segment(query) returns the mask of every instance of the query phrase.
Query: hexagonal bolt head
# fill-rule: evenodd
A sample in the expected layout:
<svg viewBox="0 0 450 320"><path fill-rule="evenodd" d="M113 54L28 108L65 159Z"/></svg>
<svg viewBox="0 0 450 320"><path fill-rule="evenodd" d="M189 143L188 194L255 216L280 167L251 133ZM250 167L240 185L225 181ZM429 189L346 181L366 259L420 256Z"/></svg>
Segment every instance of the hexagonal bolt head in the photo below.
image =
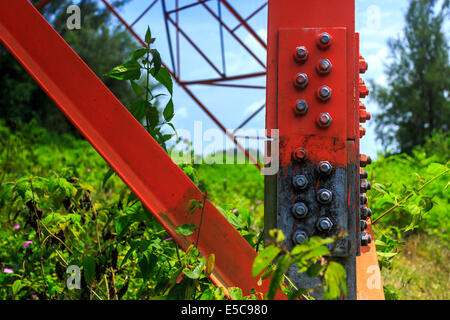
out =
<svg viewBox="0 0 450 320"><path fill-rule="evenodd" d="M359 126L359 133L360 139L363 138L366 134L366 130L363 126Z"/></svg>
<svg viewBox="0 0 450 320"><path fill-rule="evenodd" d="M361 168L360 171L360 179L367 179L368 177L368 172L365 170Z"/></svg>
<svg viewBox="0 0 450 320"><path fill-rule="evenodd" d="M360 220L360 227L361 231L363 231L367 229L368 228L368 224L366 220Z"/></svg>
<svg viewBox="0 0 450 320"><path fill-rule="evenodd" d="M363 74L368 70L368 63L360 54L359 59L359 71L362 75Z"/></svg>
<svg viewBox="0 0 450 320"><path fill-rule="evenodd" d="M294 80L294 85L299 88L302 89L306 88L309 82L308 77L305 73L301 73L297 74Z"/></svg>
<svg viewBox="0 0 450 320"><path fill-rule="evenodd" d="M364 193L371 189L371 185L370 182L366 181L367 180L362 180L360 183L360 192L363 193Z"/></svg>
<svg viewBox="0 0 450 320"><path fill-rule="evenodd" d="M326 128L330 127L332 123L332 119L329 113L322 113L321 115L320 113L317 119L317 125L321 128Z"/></svg>
<svg viewBox="0 0 450 320"><path fill-rule="evenodd" d="M305 218L308 214L308 208L305 204L300 202L301 203L295 203L292 208L292 213L296 218L301 219Z"/></svg>
<svg viewBox="0 0 450 320"><path fill-rule="evenodd" d="M305 160L307 156L307 153L305 149L303 148L297 148L293 153L292 155L294 160L298 162L301 162Z"/></svg>
<svg viewBox="0 0 450 320"><path fill-rule="evenodd" d="M366 166L371 164L372 162L372 161L371 157L364 154L361 154L360 157L360 166L362 167L366 167Z"/></svg>
<svg viewBox="0 0 450 320"><path fill-rule="evenodd" d="M322 204L328 204L332 202L333 195L331 191L327 189L320 189L317 194L317 201Z"/></svg>
<svg viewBox="0 0 450 320"><path fill-rule="evenodd" d="M329 218L325 217L326 218L320 218L318 222L317 223L317 227L319 231L324 232L330 232L333 226L333 224L331 220Z"/></svg>
<svg viewBox="0 0 450 320"><path fill-rule="evenodd" d="M361 194L360 197L360 204L367 204L368 200L367 196L365 194Z"/></svg>
<svg viewBox="0 0 450 320"><path fill-rule="evenodd" d="M365 220L370 217L371 217L372 213L371 209L367 207L362 206L361 208L360 206L360 218Z"/></svg>
<svg viewBox="0 0 450 320"><path fill-rule="evenodd" d="M297 190L302 190L306 189L308 185L308 181L306 177L303 175L295 175L293 179L293 184L294 188L299 189Z"/></svg>
<svg viewBox="0 0 450 320"><path fill-rule="evenodd" d="M359 119L361 123L365 123L366 121L371 120L371 114L364 109L361 109L360 112Z"/></svg>
<svg viewBox="0 0 450 320"><path fill-rule="evenodd" d="M308 240L309 237L308 236L306 232L300 230L296 230L298 231L295 231L292 237L292 240L294 244L299 244L303 243L303 242Z"/></svg>
<svg viewBox="0 0 450 320"><path fill-rule="evenodd" d="M364 232L362 232L361 235L361 246L368 246L371 242L371 237L368 233Z"/></svg>
<svg viewBox="0 0 450 320"><path fill-rule="evenodd" d="M325 32L319 35L317 43L320 49L325 49L331 46L332 42L332 38L331 35Z"/></svg>
<svg viewBox="0 0 450 320"><path fill-rule="evenodd" d="M316 69L318 73L322 75L329 74L332 68L332 64L331 64L330 60L326 59L321 59L316 66Z"/></svg>
<svg viewBox="0 0 450 320"><path fill-rule="evenodd" d="M300 115L305 115L308 111L308 105L306 101L304 100L297 100L296 104L294 108L294 110L295 114Z"/></svg>
<svg viewBox="0 0 450 320"><path fill-rule="evenodd" d="M320 101L325 102L329 100L332 96L332 91L330 87L327 86L323 86L319 88L317 92L317 97L318 97Z"/></svg>
<svg viewBox="0 0 450 320"><path fill-rule="evenodd" d="M318 170L321 175L323 175L327 176L331 174L333 169L333 166L329 163L331 162L325 161L321 161L318 166Z"/></svg>
<svg viewBox="0 0 450 320"><path fill-rule="evenodd" d="M364 98L368 96L370 92L365 83L363 80L364 79L359 78L359 92L360 98Z"/></svg>
<svg viewBox="0 0 450 320"><path fill-rule="evenodd" d="M299 62L304 62L308 59L309 55L307 48L304 46L300 46L296 48L294 55L295 60Z"/></svg>

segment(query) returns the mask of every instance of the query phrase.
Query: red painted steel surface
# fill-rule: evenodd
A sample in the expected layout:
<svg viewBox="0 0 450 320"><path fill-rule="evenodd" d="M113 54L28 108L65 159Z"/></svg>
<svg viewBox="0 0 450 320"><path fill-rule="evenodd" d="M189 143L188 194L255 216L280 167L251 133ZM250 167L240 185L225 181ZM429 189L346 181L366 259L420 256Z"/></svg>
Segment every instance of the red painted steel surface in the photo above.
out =
<svg viewBox="0 0 450 320"><path fill-rule="evenodd" d="M202 200L203 194L178 167L116 98L27 0L0 1L0 39L79 130L117 173L184 250L196 241L197 233L187 238L174 232L177 226L186 223L199 223L202 214L199 208L192 214L188 214L191 199ZM216 266L212 279L216 284L226 287L239 286L247 295L253 287L258 291L266 292L267 281L260 288L251 276L251 269L256 253L246 241L210 202L206 201L198 247L203 255L216 254Z"/></svg>
<svg viewBox="0 0 450 320"><path fill-rule="evenodd" d="M368 92L361 93L365 88L359 85L359 72L364 73L366 68L359 55L359 35L355 33L355 0L331 0L309 1L271 0L269 4L267 91L266 129L280 129L280 165L285 167L292 161L291 154L297 147L303 147L308 150L308 157L312 157L312 163L326 159L339 166L352 170L348 177L348 205L356 221L355 232L359 236L359 159L366 156L360 155L359 144L361 131L359 121L367 119L367 115L360 111L359 97L364 98ZM371 288L369 292L366 284L370 276L361 267L369 264L378 270L374 277L380 277L372 233L372 244L368 247L364 247L356 261L357 274L356 283L357 299L383 299L383 287ZM314 43L312 34L317 34L322 31L328 31L333 37L333 43L328 49L320 51ZM333 89L333 97L326 103L321 103L311 97L316 88L325 83ZM329 76L318 76L313 67L320 55L331 60L333 68ZM314 62L307 61L303 64L293 60L293 50L299 45L306 46ZM322 112L328 112L334 121L328 129L318 129L313 118ZM293 87L292 80L298 72L305 72L310 77L307 89L300 90ZM294 115L292 108L296 99L307 99L309 106L308 114L302 116Z"/></svg>

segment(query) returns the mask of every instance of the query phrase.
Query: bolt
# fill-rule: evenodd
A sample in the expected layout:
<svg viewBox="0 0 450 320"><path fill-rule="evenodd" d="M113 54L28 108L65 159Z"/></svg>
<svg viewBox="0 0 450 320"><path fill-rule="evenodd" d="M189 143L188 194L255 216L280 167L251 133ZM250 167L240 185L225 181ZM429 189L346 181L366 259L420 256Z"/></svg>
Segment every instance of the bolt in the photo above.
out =
<svg viewBox="0 0 450 320"><path fill-rule="evenodd" d="M369 90L366 85L363 79L359 78L359 90L360 98L364 98L369 95Z"/></svg>
<svg viewBox="0 0 450 320"><path fill-rule="evenodd" d="M368 64L364 58L360 55L359 58L359 72L363 74L368 70Z"/></svg>
<svg viewBox="0 0 450 320"><path fill-rule="evenodd" d="M294 85L295 83L295 86L301 89L303 89L307 87L309 81L308 80L308 76L304 73L299 73L295 78Z"/></svg>
<svg viewBox="0 0 450 320"><path fill-rule="evenodd" d="M364 137L366 133L366 129L362 126L359 126L359 134L360 138L363 138Z"/></svg>
<svg viewBox="0 0 450 320"><path fill-rule="evenodd" d="M360 215L361 219L367 220L366 219L370 217L371 217L372 213L371 209L365 206L361 206L360 209Z"/></svg>
<svg viewBox="0 0 450 320"><path fill-rule="evenodd" d="M300 244L305 241L308 240L308 236L306 232L299 230L297 230L293 235L292 239L295 245L296 244Z"/></svg>
<svg viewBox="0 0 450 320"><path fill-rule="evenodd" d="M309 53L308 55L308 50L303 46L299 46L301 47L297 47L295 51L294 58L299 62L304 62L308 59Z"/></svg>
<svg viewBox="0 0 450 320"><path fill-rule="evenodd" d="M308 105L306 101L304 100L297 100L297 102L295 106L294 111L297 115L305 115L308 111Z"/></svg>
<svg viewBox="0 0 450 320"><path fill-rule="evenodd" d="M361 109L360 112L359 119L361 123L365 123L366 121L371 120L371 114L364 109Z"/></svg>
<svg viewBox="0 0 450 320"><path fill-rule="evenodd" d="M307 216L308 212L308 208L305 204L300 202L301 203L295 203L293 207L292 208L292 213L296 218L301 219L305 218Z"/></svg>
<svg viewBox="0 0 450 320"><path fill-rule="evenodd" d="M360 178L361 180L369 178L368 177L368 172L361 168L360 169Z"/></svg>
<svg viewBox="0 0 450 320"><path fill-rule="evenodd" d="M318 166L318 171L323 175L330 175L333 169L332 165L327 161L321 161Z"/></svg>
<svg viewBox="0 0 450 320"><path fill-rule="evenodd" d="M332 89L327 86L323 86L318 89L317 94L318 98L323 102L325 102L329 100L331 98L332 94Z"/></svg>
<svg viewBox="0 0 450 320"><path fill-rule="evenodd" d="M328 218L327 217L319 219L319 220L317 224L317 228L322 232L328 232L332 229L333 225L332 221Z"/></svg>
<svg viewBox="0 0 450 320"><path fill-rule="evenodd" d="M308 181L306 177L303 175L295 175L293 179L293 184L296 189L302 190L306 189L308 185Z"/></svg>
<svg viewBox="0 0 450 320"><path fill-rule="evenodd" d="M327 204L331 203L333 195L331 191L327 189L322 189L318 191L317 198L318 202L322 204Z"/></svg>
<svg viewBox="0 0 450 320"><path fill-rule="evenodd" d="M363 204L367 204L368 200L367 196L365 194L361 194L360 197L360 203Z"/></svg>
<svg viewBox="0 0 450 320"><path fill-rule="evenodd" d="M321 113L317 119L317 125L322 128L328 128L332 123L332 119L329 113Z"/></svg>
<svg viewBox="0 0 450 320"><path fill-rule="evenodd" d="M371 237L368 233L364 232L362 232L361 235L361 246L368 246L371 242Z"/></svg>
<svg viewBox="0 0 450 320"><path fill-rule="evenodd" d="M369 182L366 180L362 180L360 184L360 191L363 193L369 191L367 190L371 190L371 186L370 182Z"/></svg>
<svg viewBox="0 0 450 320"><path fill-rule="evenodd" d="M360 223L361 231L363 231L368 228L368 224L366 220L360 220Z"/></svg>
<svg viewBox="0 0 450 320"><path fill-rule="evenodd" d="M293 159L296 161L300 162L305 160L307 156L307 153L305 149L303 148L297 148L293 153Z"/></svg>
<svg viewBox="0 0 450 320"><path fill-rule="evenodd" d="M366 167L366 166L371 164L372 162L372 161L371 157L364 154L361 154L360 157L360 166L362 167Z"/></svg>
<svg viewBox="0 0 450 320"><path fill-rule="evenodd" d="M330 73L332 66L331 62L327 59L321 59L318 63L316 67L318 73L323 75L326 74Z"/></svg>
<svg viewBox="0 0 450 320"><path fill-rule="evenodd" d="M328 33L324 32L319 35L317 45L318 43L319 48L324 49L325 49L331 46L332 42L332 38Z"/></svg>

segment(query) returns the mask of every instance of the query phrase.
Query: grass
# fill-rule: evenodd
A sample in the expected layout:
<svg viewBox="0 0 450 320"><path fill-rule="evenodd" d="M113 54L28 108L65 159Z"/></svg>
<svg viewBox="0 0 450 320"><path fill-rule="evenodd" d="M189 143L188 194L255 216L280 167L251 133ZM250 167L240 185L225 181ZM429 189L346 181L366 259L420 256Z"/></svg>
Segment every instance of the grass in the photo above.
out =
<svg viewBox="0 0 450 320"><path fill-rule="evenodd" d="M419 233L408 238L400 254L393 259L392 265L392 269L383 269L381 272L383 278L387 299L410 300L410 299L421 300L450 300L450 276L449 253L448 246L436 237L425 233Z"/></svg>

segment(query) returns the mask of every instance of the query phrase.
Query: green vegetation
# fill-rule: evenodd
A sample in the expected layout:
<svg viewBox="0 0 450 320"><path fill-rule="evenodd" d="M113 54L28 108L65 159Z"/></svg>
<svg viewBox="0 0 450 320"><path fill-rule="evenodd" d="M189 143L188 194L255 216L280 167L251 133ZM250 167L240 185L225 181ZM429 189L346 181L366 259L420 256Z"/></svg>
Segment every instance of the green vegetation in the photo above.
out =
<svg viewBox="0 0 450 320"><path fill-rule="evenodd" d="M103 187L103 179L109 168L105 162L86 141L77 139L70 135L55 135L30 123L12 131L2 124L0 128L0 226L0 298L29 299L99 299L117 298L128 299L224 299L224 292L213 286L206 277L213 268L214 257L199 257L194 246L187 254L179 250L169 236L116 176L112 176ZM401 206L385 216L375 226L375 233L387 298L405 299L448 298L448 239L449 196L447 189L449 178L447 174L435 180ZM250 243L262 253L261 236L263 228L263 178L253 165L200 165L185 167L186 171ZM413 156L399 155L380 159L371 166L370 176L374 188L368 194L376 217L425 183L445 169L450 140L441 135L428 141L425 147L414 150ZM314 254L316 244L285 254L288 260L311 252L310 259L302 260L305 270L313 274L325 271L316 263L324 247L319 246ZM81 290L66 289L66 265L80 265L83 274ZM254 263L257 272L266 268L261 277L279 277L270 265ZM237 287L229 291L236 300L242 298L242 293ZM284 250L276 243L267 250ZM332 270L339 276L339 266L333 266ZM300 290L296 294L308 297L308 293ZM281 235L274 233L274 238L280 240ZM289 284L289 279L281 279L284 283ZM341 285L338 280L333 290ZM287 267L293 260L282 264Z"/></svg>
<svg viewBox="0 0 450 320"><path fill-rule="evenodd" d="M435 131L442 131L448 134L448 119L450 119L450 106L448 90L450 86L450 80L448 76L450 71L449 56L449 47L446 40L445 23L448 19L450 7L450 1L424 0L411 0L408 10L405 15L406 24L402 35L396 39L391 39L388 43L392 59L386 66L386 73L388 80L386 87L381 87L372 81L371 85L373 89L371 97L378 103L381 111L375 115L376 131L378 137L386 148L391 148L395 151L410 153L416 146L424 145L427 137L431 137Z"/></svg>

